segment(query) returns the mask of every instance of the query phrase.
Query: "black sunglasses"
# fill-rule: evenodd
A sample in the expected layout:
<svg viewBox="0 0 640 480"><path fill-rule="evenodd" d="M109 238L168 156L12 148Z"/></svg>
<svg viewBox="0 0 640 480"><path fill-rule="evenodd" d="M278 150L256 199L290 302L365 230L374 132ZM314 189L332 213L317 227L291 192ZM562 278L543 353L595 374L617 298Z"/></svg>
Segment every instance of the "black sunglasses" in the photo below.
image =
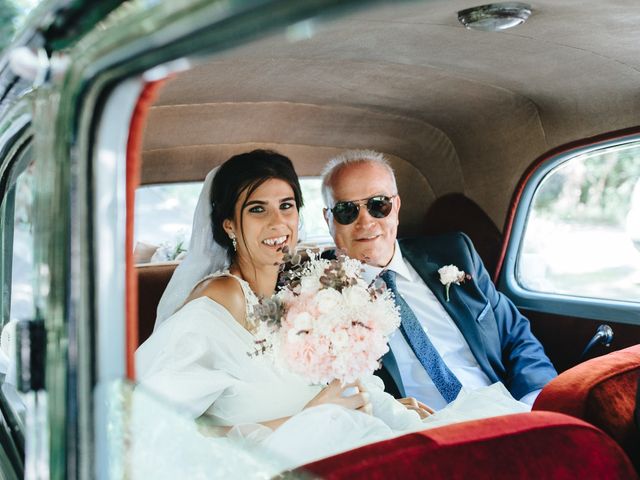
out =
<svg viewBox="0 0 640 480"><path fill-rule="evenodd" d="M375 218L384 218L388 216L392 209L393 203L393 199L396 195L391 196L376 196L365 199L354 201L345 201L337 202L331 211L335 219L339 224L346 225L353 223L357 218L359 214L360 205L366 205L367 210L370 215Z"/></svg>

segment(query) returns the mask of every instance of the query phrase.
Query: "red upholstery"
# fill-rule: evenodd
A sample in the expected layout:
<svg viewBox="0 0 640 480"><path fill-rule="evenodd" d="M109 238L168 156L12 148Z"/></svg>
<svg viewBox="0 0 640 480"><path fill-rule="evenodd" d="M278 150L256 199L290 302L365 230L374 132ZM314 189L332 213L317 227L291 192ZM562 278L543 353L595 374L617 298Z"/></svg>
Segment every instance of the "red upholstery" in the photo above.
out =
<svg viewBox="0 0 640 480"><path fill-rule="evenodd" d="M137 266L138 280L138 338L139 344L143 343L151 334L153 331L158 303L178 263L160 263L158 264L146 264Z"/></svg>
<svg viewBox="0 0 640 480"><path fill-rule="evenodd" d="M596 428L584 422L564 415L548 412L535 412L530 414L519 414L461 423L413 434L366 446L307 465L305 469L326 479L503 479L638 479L637 474L625 454L612 439Z"/></svg>
<svg viewBox="0 0 640 480"><path fill-rule="evenodd" d="M127 377L131 379L135 378L134 365L134 359L135 351L138 345L138 334L137 309L138 299L137 276L134 267L133 251L135 191L140 183L141 165L141 155L144 129L148 111L156 96L163 84L163 81L157 81L144 86L131 118L127 147L126 170L126 226L125 235L126 271L125 275L126 289L126 361Z"/></svg>
<svg viewBox="0 0 640 480"><path fill-rule="evenodd" d="M547 410L565 413L580 418L601 428L620 444L627 453L637 468L640 468L640 436L633 420L637 386L640 375L640 345L631 347L589 360L564 372L546 386L537 399L534 405L534 410Z"/></svg>

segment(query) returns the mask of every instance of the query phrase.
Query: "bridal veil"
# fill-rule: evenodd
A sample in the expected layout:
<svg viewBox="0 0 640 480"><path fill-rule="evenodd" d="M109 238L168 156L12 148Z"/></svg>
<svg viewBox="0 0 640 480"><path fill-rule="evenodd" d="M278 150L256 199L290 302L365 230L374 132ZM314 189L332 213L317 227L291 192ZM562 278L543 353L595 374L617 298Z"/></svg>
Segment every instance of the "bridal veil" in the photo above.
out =
<svg viewBox="0 0 640 480"><path fill-rule="evenodd" d="M210 274L228 267L227 253L224 247L214 240L211 225L211 219L212 207L210 197L210 192L213 180L220 167L216 167L207 174L198 200L194 214L191 237L188 251L186 256L176 269L164 292L158 305L154 330L181 307L193 288L201 279Z"/></svg>

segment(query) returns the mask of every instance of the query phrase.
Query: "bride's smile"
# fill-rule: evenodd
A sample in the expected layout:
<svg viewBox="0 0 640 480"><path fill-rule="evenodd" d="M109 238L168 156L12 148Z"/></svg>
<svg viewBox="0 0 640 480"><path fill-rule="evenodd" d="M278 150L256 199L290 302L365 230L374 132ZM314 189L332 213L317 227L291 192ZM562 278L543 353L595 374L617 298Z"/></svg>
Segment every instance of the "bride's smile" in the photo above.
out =
<svg viewBox="0 0 640 480"><path fill-rule="evenodd" d="M284 235L279 237L273 238L269 238L262 240L262 243L268 246L280 249L285 245L289 237L288 235Z"/></svg>

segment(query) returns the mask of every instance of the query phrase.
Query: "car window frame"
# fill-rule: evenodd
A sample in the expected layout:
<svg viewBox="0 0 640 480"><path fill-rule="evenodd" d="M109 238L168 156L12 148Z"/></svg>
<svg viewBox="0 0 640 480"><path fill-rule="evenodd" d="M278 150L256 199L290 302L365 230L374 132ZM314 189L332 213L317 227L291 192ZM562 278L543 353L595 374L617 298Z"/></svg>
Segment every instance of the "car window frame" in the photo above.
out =
<svg viewBox="0 0 640 480"><path fill-rule="evenodd" d="M33 136L31 126L31 119L26 101L17 101L0 120L0 187L0 224L4 226L0 230L0 284L2 291L0 298L0 329L11 319L11 303L13 272L13 249L15 206L15 188L18 178L35 160L33 149ZM24 434L22 422L15 414L5 397L4 390L0 394L0 432L0 467L7 478L22 478L24 474ZM4 374L0 380L0 386L4 381Z"/></svg>
<svg viewBox="0 0 640 480"><path fill-rule="evenodd" d="M0 298L0 328L9 320L10 315L12 280L15 192L15 185L19 176L34 159L32 145L31 119L26 109L26 102L19 102L0 125L0 179L0 223L3 227L0 233L0 284L2 291Z"/></svg>
<svg viewBox="0 0 640 480"><path fill-rule="evenodd" d="M17 150L15 151L14 158L8 177L8 181L2 199L2 210L0 220L4 226L2 234L2 258L0 261L2 271L0 279L4 291L5 283L8 283L8 296L2 295L0 306L0 311L3 315L0 319L0 327L4 326L11 316L11 300L13 288L13 265L15 229L15 210L16 190L17 182L20 177L34 161L33 153L33 149L30 143L26 143L18 146Z"/></svg>
<svg viewBox="0 0 640 480"><path fill-rule="evenodd" d="M522 286L517 279L517 265L523 246L524 233L535 195L542 182L552 171L571 160L579 156L635 143L640 144L640 132L594 142L584 145L566 149L542 159L524 177L516 191L521 192L516 204L513 219L510 225L502 267L498 279L498 288L508 295L518 308L538 312L565 315L594 320L601 320L636 325L640 325L640 302L606 299L598 299L567 294L559 294L533 291Z"/></svg>

